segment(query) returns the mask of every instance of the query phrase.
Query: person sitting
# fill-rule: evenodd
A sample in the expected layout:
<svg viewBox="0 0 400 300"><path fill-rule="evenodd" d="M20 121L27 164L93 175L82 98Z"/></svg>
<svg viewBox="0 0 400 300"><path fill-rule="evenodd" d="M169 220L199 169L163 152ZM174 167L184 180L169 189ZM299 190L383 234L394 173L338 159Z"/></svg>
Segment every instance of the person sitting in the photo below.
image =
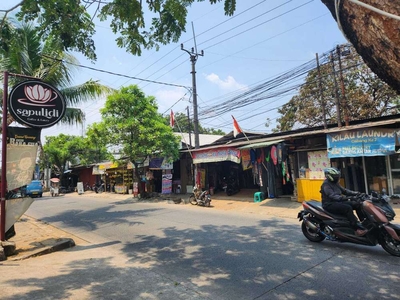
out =
<svg viewBox="0 0 400 300"><path fill-rule="evenodd" d="M352 191L343 187L339 184L340 175L341 175L340 171L336 168L330 167L325 170L325 176L326 178L321 186L322 203L322 207L327 211L332 213L346 216L349 221L352 228L354 229L357 236L361 236L365 235L368 231L359 225L356 217L353 212L353 209L357 209L359 205L356 201L348 201L348 196L354 196L359 194L358 192Z"/></svg>

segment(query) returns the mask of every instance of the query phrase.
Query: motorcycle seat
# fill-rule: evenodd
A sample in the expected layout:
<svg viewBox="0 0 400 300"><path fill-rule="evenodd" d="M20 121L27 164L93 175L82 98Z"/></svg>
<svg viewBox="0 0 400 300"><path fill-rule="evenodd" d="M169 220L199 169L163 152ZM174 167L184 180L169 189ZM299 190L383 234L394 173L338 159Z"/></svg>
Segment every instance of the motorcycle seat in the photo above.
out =
<svg viewBox="0 0 400 300"><path fill-rule="evenodd" d="M329 212L322 207L322 203L320 201L312 200L311 201L307 201L307 203L315 209L324 213L330 216L335 219L339 220L343 220L345 221L348 219L344 216L339 214L334 214L330 212Z"/></svg>

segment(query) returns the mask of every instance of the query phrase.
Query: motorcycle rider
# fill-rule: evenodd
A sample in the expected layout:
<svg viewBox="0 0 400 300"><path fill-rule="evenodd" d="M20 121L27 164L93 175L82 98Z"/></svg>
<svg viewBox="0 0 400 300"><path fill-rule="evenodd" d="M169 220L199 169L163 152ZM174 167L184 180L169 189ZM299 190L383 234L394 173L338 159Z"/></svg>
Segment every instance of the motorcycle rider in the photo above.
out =
<svg viewBox="0 0 400 300"><path fill-rule="evenodd" d="M340 175L341 175L340 171L336 168L330 167L325 170L325 176L326 178L321 186L322 203L322 207L327 211L332 213L346 216L355 232L356 236L361 236L365 235L368 231L359 225L356 217L353 213L353 209L357 209L359 205L356 201L348 201L348 196L354 196L359 194L358 192L352 191L343 187L339 184Z"/></svg>

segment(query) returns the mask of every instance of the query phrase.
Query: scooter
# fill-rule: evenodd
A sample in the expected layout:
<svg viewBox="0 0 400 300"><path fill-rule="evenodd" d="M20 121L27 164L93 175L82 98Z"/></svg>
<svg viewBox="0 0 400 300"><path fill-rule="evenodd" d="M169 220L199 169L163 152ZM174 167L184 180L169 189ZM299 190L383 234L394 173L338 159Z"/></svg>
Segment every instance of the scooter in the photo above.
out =
<svg viewBox="0 0 400 300"><path fill-rule="evenodd" d="M96 184L95 182L92 187L92 190L96 192L94 193L101 193L105 191L104 183Z"/></svg>
<svg viewBox="0 0 400 300"><path fill-rule="evenodd" d="M227 196L230 196L235 194L239 192L240 190L239 186L236 179L234 177L230 177L228 180L227 184L225 189Z"/></svg>
<svg viewBox="0 0 400 300"><path fill-rule="evenodd" d="M190 196L189 198L189 202L193 205L199 205L207 207L210 207L211 199L211 195L210 195L208 190L202 191L202 192L196 187L194 187L193 192Z"/></svg>
<svg viewBox="0 0 400 300"><path fill-rule="evenodd" d="M369 231L363 236L357 236L352 228L348 219L344 216L330 213L323 209L320 202L316 201L309 201L303 202L303 210L298 213L298 218L302 223L302 232L307 239L313 242L321 242L326 239L332 241L347 242L364 245L373 246L380 244L385 251L394 256L400 257L400 226L389 223L395 218L395 213L389 203L390 197L384 194L379 194L374 192L369 195L362 194L358 196L348 198L352 201L359 201L360 207L356 210L362 226Z"/></svg>

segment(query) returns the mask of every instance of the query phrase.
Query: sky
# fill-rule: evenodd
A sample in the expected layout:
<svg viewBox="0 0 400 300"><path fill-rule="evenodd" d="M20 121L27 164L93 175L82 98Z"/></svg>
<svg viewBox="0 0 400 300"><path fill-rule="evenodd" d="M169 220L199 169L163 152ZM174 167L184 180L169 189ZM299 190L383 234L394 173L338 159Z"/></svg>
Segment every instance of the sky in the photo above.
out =
<svg viewBox="0 0 400 300"><path fill-rule="evenodd" d="M77 85L92 79L115 89L132 84L138 85L146 95L156 97L160 114L169 115L171 109L176 113L187 113L187 106L193 116L193 98L185 87L192 87L192 81L190 55L181 49L181 42L188 51L193 47L197 48L197 54L204 50L204 56L198 56L196 64L196 76L197 98L200 126L207 128L220 129L227 133L233 130L232 114L236 119L242 130L261 133L269 133L276 125L276 119L280 116L276 110L297 93L295 92L257 101L251 104L227 110L223 113L212 110L230 102L233 97L250 90L257 85L272 79L315 58L316 53L321 54L346 41L329 11L320 0L279 0L275 1L245 0L238 0L236 12L232 17L224 16L223 3L212 5L207 1L193 4L188 10L187 26L178 43L161 46L159 50L145 50L140 57L127 53L124 49L118 48L115 41L116 37L105 23L95 19L96 27L95 43L96 47L97 61L91 62L79 53L72 52L81 65L104 71L100 72L86 68L77 68L74 81ZM79 106L86 114L85 124L80 126L56 125L50 128L42 130L42 143L46 136L52 136L60 133L82 135L87 125L102 120L99 111L104 105L105 98L92 100ZM19 1L11 0L0 4L0 9L8 8ZM266 128L267 117L271 125ZM138 79L130 79L124 76L134 77Z"/></svg>

